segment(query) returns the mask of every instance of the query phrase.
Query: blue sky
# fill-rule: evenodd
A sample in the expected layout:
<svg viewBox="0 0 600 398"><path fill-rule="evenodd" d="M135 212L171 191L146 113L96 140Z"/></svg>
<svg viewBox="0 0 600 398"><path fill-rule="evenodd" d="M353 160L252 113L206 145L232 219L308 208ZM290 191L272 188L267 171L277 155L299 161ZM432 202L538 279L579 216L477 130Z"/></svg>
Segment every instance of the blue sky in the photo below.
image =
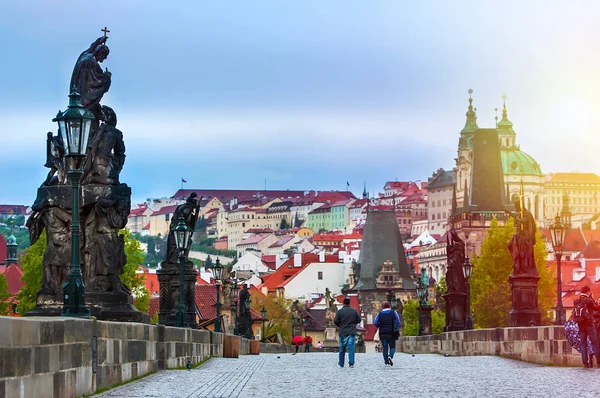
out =
<svg viewBox="0 0 600 398"><path fill-rule="evenodd" d="M4 146L0 160L0 203L32 204L38 185L44 180L45 132L57 130L51 121L57 110L66 108L70 75L77 56L108 26L110 54L104 64L113 74L112 87L102 102L115 108L128 150L122 180L132 187L134 200L172 195L185 177L187 188L220 188L263 189L265 177L269 189L344 189L347 181L358 195L365 180L371 193L380 191L386 180L425 180L435 169L453 167L459 133L464 123L469 88L473 88L480 128L494 126L494 108L501 107L504 92L521 148L538 160L544 172L585 171L600 173L597 157L600 96L599 5L593 2L367 1L344 0L179 2L147 1L60 2L44 1L3 2L0 23L0 121Z"/></svg>

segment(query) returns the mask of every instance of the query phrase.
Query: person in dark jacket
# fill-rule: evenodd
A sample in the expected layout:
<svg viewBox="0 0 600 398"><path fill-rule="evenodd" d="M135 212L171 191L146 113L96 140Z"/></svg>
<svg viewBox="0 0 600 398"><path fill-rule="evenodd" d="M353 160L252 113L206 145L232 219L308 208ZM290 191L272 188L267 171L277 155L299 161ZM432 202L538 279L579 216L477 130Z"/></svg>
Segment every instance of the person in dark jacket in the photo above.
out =
<svg viewBox="0 0 600 398"><path fill-rule="evenodd" d="M350 307L350 300L347 296L343 302L343 307L337 311L334 320L334 324L338 326L339 342L339 359L338 363L340 367L344 367L345 353L346 347L348 347L348 359L349 367L354 367L355 357L356 331L356 325L361 322L360 316L356 310Z"/></svg>
<svg viewBox="0 0 600 398"><path fill-rule="evenodd" d="M375 317L374 324L379 330L379 335L383 348L383 356L385 365L393 366L393 358L395 351L396 339L394 335L394 331L399 329L400 320L398 314L390 308L390 304L387 300L381 303L382 311ZM388 353L388 348L389 350L389 356Z"/></svg>
<svg viewBox="0 0 600 398"><path fill-rule="evenodd" d="M600 362L597 361L600 357L600 348L598 344L598 336L593 321L594 314L598 312L599 310L595 302L591 296L589 286L584 286L581 291L580 297L574 301L574 310L575 320L578 324L580 341L582 342L581 349L582 360L584 367L589 368L593 367L593 363L588 360L587 339L589 337L594 351L594 355L596 358L597 366L600 367Z"/></svg>

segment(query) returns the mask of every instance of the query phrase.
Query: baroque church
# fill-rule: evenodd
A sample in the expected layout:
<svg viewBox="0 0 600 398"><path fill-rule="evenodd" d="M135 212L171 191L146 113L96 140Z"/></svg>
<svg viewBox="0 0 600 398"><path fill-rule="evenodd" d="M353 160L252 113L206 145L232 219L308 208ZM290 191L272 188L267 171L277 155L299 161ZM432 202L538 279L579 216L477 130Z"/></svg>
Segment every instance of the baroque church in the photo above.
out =
<svg viewBox="0 0 600 398"><path fill-rule="evenodd" d="M508 118L506 103L504 102L501 120L496 122L496 128L500 150L500 156L506 205L510 203L512 199L519 195L522 183L524 194L524 204L532 213L538 224L542 224L544 220L543 182L544 178L540 165L535 159L521 149L516 140L516 133L513 128L513 124ZM473 107L473 99L470 95L466 123L460 134L455 172L456 178L456 195L457 205L460 209L465 206L465 196L473 196L472 176L473 166L473 145L475 134L478 129L476 111ZM473 91L469 90L469 95Z"/></svg>

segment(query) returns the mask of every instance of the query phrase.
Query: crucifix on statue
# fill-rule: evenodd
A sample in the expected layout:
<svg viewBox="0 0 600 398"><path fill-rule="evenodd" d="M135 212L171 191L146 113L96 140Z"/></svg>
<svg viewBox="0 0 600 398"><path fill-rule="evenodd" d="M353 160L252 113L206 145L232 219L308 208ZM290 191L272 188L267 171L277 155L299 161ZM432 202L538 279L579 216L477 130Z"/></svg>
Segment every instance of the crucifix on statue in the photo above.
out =
<svg viewBox="0 0 600 398"><path fill-rule="evenodd" d="M107 37L107 33L110 33L110 30L107 29L107 27L103 27L105 28L100 30L104 33L104 37L108 38Z"/></svg>

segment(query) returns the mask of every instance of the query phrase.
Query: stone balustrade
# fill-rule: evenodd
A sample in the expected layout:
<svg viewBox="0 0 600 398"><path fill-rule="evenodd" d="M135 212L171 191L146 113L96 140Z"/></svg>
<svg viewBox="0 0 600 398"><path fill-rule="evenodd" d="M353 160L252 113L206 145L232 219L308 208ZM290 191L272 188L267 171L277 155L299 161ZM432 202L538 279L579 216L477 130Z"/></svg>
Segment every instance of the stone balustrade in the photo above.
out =
<svg viewBox="0 0 600 398"><path fill-rule="evenodd" d="M523 327L484 329L448 332L437 335L421 336L404 336L399 339L399 346L401 351L409 353L431 353L446 354L454 356L483 355L496 355L538 364L564 366L582 366L581 356L566 340L563 326L545 326L541 327Z"/></svg>
<svg viewBox="0 0 600 398"><path fill-rule="evenodd" d="M135 323L123 323L61 317L36 318L0 317L0 397L71 397L89 395L95 392L162 369L185 367L188 360L194 365L210 357L223 357L225 334L201 330ZM243 355L249 354L249 340L236 336L227 336L235 338L230 341L238 345L237 352ZM260 344L262 350L271 353L290 352L291 346L275 344Z"/></svg>

